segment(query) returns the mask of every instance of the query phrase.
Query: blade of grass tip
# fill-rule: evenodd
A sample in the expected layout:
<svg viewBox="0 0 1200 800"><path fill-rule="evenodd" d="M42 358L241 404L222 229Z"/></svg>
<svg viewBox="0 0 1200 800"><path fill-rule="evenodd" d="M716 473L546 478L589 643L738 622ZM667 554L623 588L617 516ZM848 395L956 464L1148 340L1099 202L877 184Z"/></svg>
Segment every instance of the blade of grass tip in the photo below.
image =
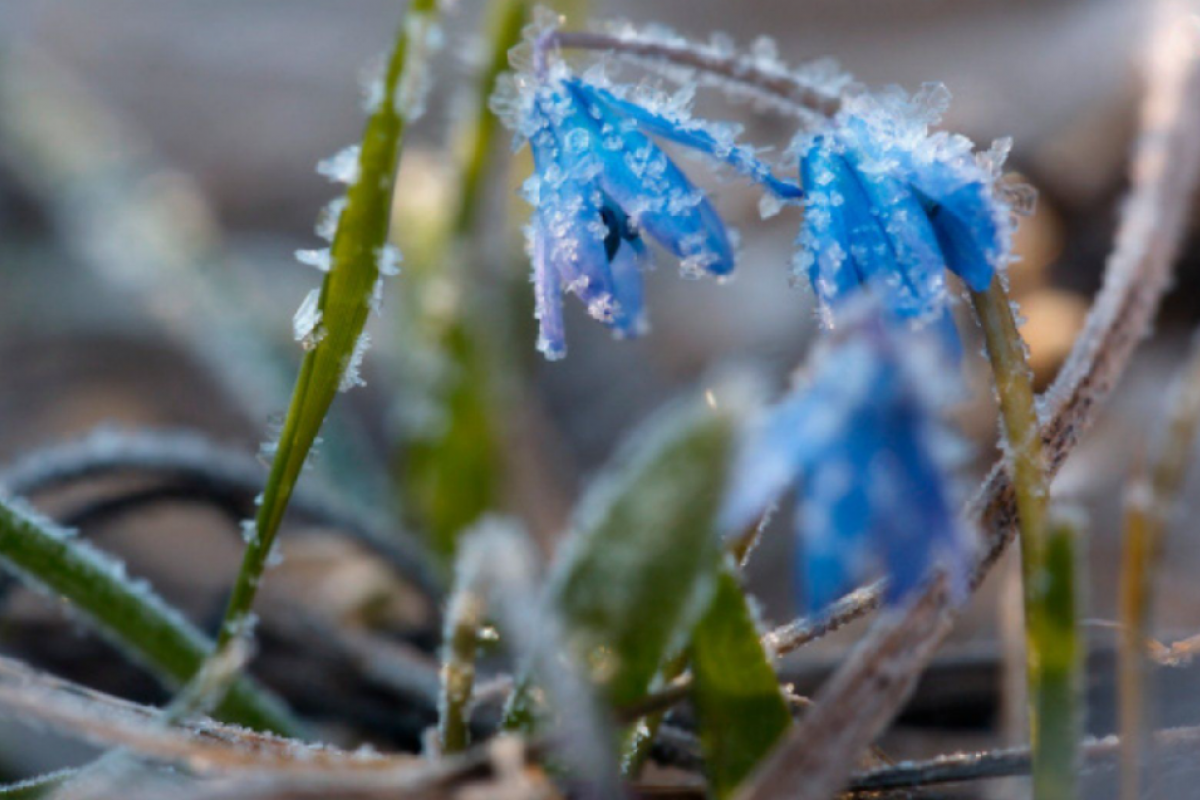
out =
<svg viewBox="0 0 1200 800"><path fill-rule="evenodd" d="M386 247L395 176L406 122L423 101L425 60L436 35L437 0L413 0L375 95L357 157L342 176L350 181L330 251L330 267L317 296L314 315L303 339L309 349L304 357L270 471L217 643L225 644L248 614L291 495L325 417L337 393L362 383L357 371L369 339L363 330L378 291L377 282L394 268L395 257ZM352 157L353 150L334 160Z"/></svg>
<svg viewBox="0 0 1200 800"><path fill-rule="evenodd" d="M458 574L455 588L447 607L444 630L441 675L441 687L438 704L439 719L438 732L442 754L458 753L466 749L470 741L469 717L475 682L475 664L479 643L479 633L486 609L486 602L481 592L482 572L485 566L474 553L464 553L458 560Z"/></svg>
<svg viewBox="0 0 1200 800"><path fill-rule="evenodd" d="M1161 563L1167 524L1191 462L1200 419L1200 333L1193 340L1187 362L1178 374L1157 453L1146 468L1135 471L1126 500L1125 525L1120 590L1122 634L1119 657L1120 723L1122 735L1121 758L1121 800L1134 800L1138 795L1150 722L1145 716L1147 687L1145 643L1151 636L1150 625L1154 601L1154 579Z"/></svg>
<svg viewBox="0 0 1200 800"><path fill-rule="evenodd" d="M144 585L126 578L122 564L78 540L63 530L12 503L0 502L0 560L28 583L67 601L121 650L149 668L167 685L181 685L200 669L212 645L200 631ZM217 713L224 719L255 728L296 736L302 729L280 702L244 676L233 685Z"/></svg>
<svg viewBox="0 0 1200 800"><path fill-rule="evenodd" d="M1083 644L1079 629L1081 572L1078 545L1081 539L1081 522L1062 515L1053 515L1047 524L1042 574L1037 582L1035 602L1029 607L1033 619L1026 622L1030 633L1031 669L1033 768L1033 797L1037 800L1068 800L1078 797L1078 772L1081 764L1079 748L1083 733L1082 696Z"/></svg>
<svg viewBox="0 0 1200 800"><path fill-rule="evenodd" d="M434 550L448 562L454 556L458 534L494 505L502 473L497 403L501 400L488 342L496 332L483 330L483 322L496 316L476 312L463 267L477 221L485 179L490 173L497 147L498 120L487 108L499 75L508 69L508 51L519 43L529 14L529 3L524 0L492 0L488 58L479 77L473 109L462 128L458 194L453 217L428 254L410 269L411 289L405 309L409 324L401 331L408 341L407 349L428 348L430 362L438 364L437 378L429 383L427 403L439 412L440 424L430 425L423 420L410 425L397 457L398 481L406 510L414 516L415 527L427 532ZM447 286L454 287L459 303L438 302L447 295Z"/></svg>

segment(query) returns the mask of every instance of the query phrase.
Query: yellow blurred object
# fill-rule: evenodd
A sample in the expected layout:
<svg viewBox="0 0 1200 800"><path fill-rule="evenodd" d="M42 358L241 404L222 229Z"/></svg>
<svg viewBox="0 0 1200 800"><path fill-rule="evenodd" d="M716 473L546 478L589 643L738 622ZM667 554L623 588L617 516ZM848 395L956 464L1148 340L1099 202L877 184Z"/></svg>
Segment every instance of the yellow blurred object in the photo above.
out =
<svg viewBox="0 0 1200 800"><path fill-rule="evenodd" d="M1021 333L1030 347L1030 362L1034 372L1035 382L1038 386L1044 385L1051 379L1069 351L1085 319L1089 307L1086 299L1075 293L1053 288L1044 288L1036 291L1023 298L1020 303L1020 312L1026 321L1021 327Z"/></svg>

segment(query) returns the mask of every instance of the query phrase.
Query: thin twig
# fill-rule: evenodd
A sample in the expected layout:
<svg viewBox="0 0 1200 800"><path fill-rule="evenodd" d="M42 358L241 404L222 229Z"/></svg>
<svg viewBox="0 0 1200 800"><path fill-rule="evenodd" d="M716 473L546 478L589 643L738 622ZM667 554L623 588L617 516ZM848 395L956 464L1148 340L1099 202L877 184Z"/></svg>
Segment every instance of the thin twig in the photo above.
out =
<svg viewBox="0 0 1200 800"><path fill-rule="evenodd" d="M567 49L581 49L613 52L650 62L667 63L687 67L724 78L738 86L751 89L780 108L806 119L815 115L830 116L838 110L842 101L840 93L828 91L816 81L799 73L783 68L782 64L771 65L739 53L723 53L712 47L682 40L672 41L637 35L608 34L599 32L559 31L547 37L547 44Z"/></svg>
<svg viewBox="0 0 1200 800"><path fill-rule="evenodd" d="M159 723L159 710L119 699L32 669L16 660L0 657L0 715L46 727L66 736L104 746L119 746L155 760L186 763L192 770L209 771L278 769L301 772L318 772L328 770L377 770L411 766L418 760L410 756L366 757L324 746L310 745L294 740L202 719L186 721L165 731Z"/></svg>

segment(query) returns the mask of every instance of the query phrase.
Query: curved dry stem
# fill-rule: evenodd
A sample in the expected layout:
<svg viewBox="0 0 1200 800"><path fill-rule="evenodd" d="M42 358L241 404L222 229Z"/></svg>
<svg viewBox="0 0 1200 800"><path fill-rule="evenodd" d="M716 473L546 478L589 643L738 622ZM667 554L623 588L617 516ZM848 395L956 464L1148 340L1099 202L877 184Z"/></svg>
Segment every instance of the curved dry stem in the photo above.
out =
<svg viewBox="0 0 1200 800"><path fill-rule="evenodd" d="M261 490L265 469L254 457L235 448L219 445L200 433L183 430L129 430L99 428L81 437L35 450L0 469L0 485L12 495L26 497L88 479L134 473L180 479L219 497L243 497L250 501ZM442 579L419 545L377 519L377 515L353 509L319 486L309 486L297 492L290 507L314 522L331 526L355 539L392 565L400 573L437 599L442 594Z"/></svg>
<svg viewBox="0 0 1200 800"><path fill-rule="evenodd" d="M775 107L807 120L815 116L832 116L843 102L841 96L826 91L816 82L796 72L738 53L724 53L715 48L681 40L677 42L632 34L613 34L586 31L557 31L545 38L545 45L563 48L613 52L640 60L650 66L666 63L697 70L726 80L752 92Z"/></svg>

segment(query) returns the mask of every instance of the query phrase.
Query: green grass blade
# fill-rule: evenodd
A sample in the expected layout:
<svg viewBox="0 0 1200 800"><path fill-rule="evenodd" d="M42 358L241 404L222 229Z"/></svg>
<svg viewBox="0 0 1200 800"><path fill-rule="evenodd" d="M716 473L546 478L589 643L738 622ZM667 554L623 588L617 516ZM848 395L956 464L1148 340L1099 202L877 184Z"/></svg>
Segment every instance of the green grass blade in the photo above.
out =
<svg viewBox="0 0 1200 800"><path fill-rule="evenodd" d="M712 605L695 629L691 649L694 686L692 695L697 711L711 794L718 798L730 797L744 778L749 774L786 731L792 719L780 690L777 677L760 643L760 638L744 593L732 572L725 570L720 576Z"/></svg>
<svg viewBox="0 0 1200 800"><path fill-rule="evenodd" d="M50 523L9 503L0 502L0 561L33 586L68 601L90 623L129 656L145 666L170 687L182 685L200 668L213 645L201 632L145 585L126 578L123 565ZM296 736L301 729L279 701L245 677L234 684L216 713L223 719L256 728Z"/></svg>
<svg viewBox="0 0 1200 800"><path fill-rule="evenodd" d="M436 0L413 0L389 61L365 130L330 252L330 269L321 286L316 307L319 316L310 348L304 357L239 576L233 591L218 643L224 644L237 629L237 622L249 612L261 576L292 493L326 415L338 391L357 384L357 368L367 341L363 330L373 304L387 237L396 170L414 86L419 86L437 10Z"/></svg>

